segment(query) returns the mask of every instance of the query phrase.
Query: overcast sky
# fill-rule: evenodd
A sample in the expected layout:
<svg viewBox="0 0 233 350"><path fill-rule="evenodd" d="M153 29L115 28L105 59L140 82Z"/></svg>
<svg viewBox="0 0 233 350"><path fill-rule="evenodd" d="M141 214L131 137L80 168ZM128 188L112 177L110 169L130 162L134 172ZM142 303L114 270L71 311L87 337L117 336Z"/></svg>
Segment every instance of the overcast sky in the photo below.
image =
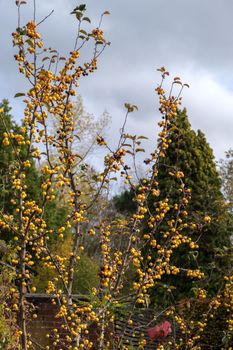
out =
<svg viewBox="0 0 233 350"><path fill-rule="evenodd" d="M99 68L95 75L81 81L79 92L83 98L87 111L99 116L106 109L112 117L112 125L108 135L111 140L116 140L116 136L124 117L124 103L128 102L138 105L139 111L130 116L128 129L135 133L148 136L151 140L148 144L149 150L156 141L156 123L160 117L157 108L157 99L154 90L159 81L159 76L155 69L164 66L169 70L172 76L180 76L183 81L190 84L190 89L183 93L183 106L187 108L190 121L194 129L200 129L205 133L217 159L224 156L224 152L233 146L233 30L232 26L233 0L90 0L78 2L73 0L38 0L37 19L41 19L53 9L54 13L41 28L46 44L56 47L63 55L72 48L75 36L76 22L70 13L73 8L81 3L87 3L89 17L96 26L100 15L106 9L112 14L105 17L103 25L105 36L112 43L103 54L99 63ZM12 104L14 116L20 121L22 114L22 103L14 98L15 93L24 91L26 87L22 79L18 74L13 57L14 53L11 43L11 35L17 24L17 8L14 0L0 0L0 8L1 18L0 22L1 34L0 38L1 60L0 98L8 98ZM22 22L25 23L32 13L32 0L27 0L28 4L22 7Z"/></svg>

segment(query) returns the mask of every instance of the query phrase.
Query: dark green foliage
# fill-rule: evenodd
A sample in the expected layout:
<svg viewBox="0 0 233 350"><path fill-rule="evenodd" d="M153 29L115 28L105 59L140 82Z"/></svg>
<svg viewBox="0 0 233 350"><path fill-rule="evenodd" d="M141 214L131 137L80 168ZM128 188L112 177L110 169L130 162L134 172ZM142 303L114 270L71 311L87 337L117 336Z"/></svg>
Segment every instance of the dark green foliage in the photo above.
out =
<svg viewBox="0 0 233 350"><path fill-rule="evenodd" d="M4 146L2 142L4 138L3 134L10 131L20 134L20 127L15 123L11 114L10 115L11 108L7 100L3 100L0 106L4 110L0 115L0 210L5 213L11 214L13 211L13 207L11 203L13 197L12 182L11 175L14 169L15 164L18 160L15 154L14 149L16 146L12 140L8 146ZM27 171L26 181L28 197L29 200L34 200L40 205L42 198L41 193L41 176L39 171L36 166L35 162L31 159L31 167ZM44 214L47 220L48 228L56 230L65 220L67 210L65 206L60 206L58 201L48 202L45 207ZM21 161L26 160L27 149L25 145L20 154ZM4 232L1 236L6 240L10 240L8 233Z"/></svg>
<svg viewBox="0 0 233 350"><path fill-rule="evenodd" d="M92 258L86 254L82 254L74 276L74 294L80 294L89 295L91 292L92 288L97 288L99 284L99 280L98 273L100 269L100 264L97 260Z"/></svg>
<svg viewBox="0 0 233 350"><path fill-rule="evenodd" d="M192 130L185 110L179 112L170 134L171 143L167 151L166 157L162 159L158 166L158 179L160 194L156 202L168 198L170 206L180 202L182 196L179 191L180 185L180 181L169 173L173 171L182 171L184 174L184 180L185 187L191 189L191 200L186 209L188 212L188 217L183 217L183 222L197 223L196 229L193 233L190 228L182 231L193 239L193 241L199 243L199 250L187 252L190 248L186 245L181 245L174 253L172 261L177 266L185 269L190 268L194 269L199 268L205 273L205 279L201 281L202 287L206 288L211 293L216 292L221 286L222 277L229 270L231 249L230 236L233 228L232 221L232 217L227 209L221 190L221 182L214 159L213 153L204 135L200 130L196 132ZM162 280L156 285L156 293L151 294L152 300L156 303L165 304L183 297L192 295L194 289L200 285L198 281L190 280L183 271L181 274L175 276L164 276ZM114 199L115 205L118 210L125 213L134 211L136 205L132 204L133 192L123 192L119 197ZM162 238L161 233L167 231L167 224L168 220L173 218L177 215L177 210L171 209L166 218L159 227L159 232L156 233L156 238L159 243ZM154 197L149 199L149 207L152 214L156 203ZM208 215L212 218L210 225L203 224L203 218ZM147 225L145 220L143 231L147 232Z"/></svg>
<svg viewBox="0 0 233 350"><path fill-rule="evenodd" d="M191 188L192 192L192 209L196 211L200 211L202 214L209 211L211 207L214 213L216 209L212 207L213 201L219 200L223 200L221 193L221 182L215 165L213 153L207 142L203 133L199 129L196 134L191 128L186 114L186 110L184 110L179 113L175 122L175 127L171 135L172 142L167 152L167 154L163 164L160 164L159 174L160 186L161 191L174 190L174 180L165 178L168 168L183 171L185 176L185 183L187 187Z"/></svg>
<svg viewBox="0 0 233 350"><path fill-rule="evenodd" d="M199 246L199 250L197 254L190 254L184 258L185 248L181 246L176 255L177 265L182 267L195 268L199 266L206 275L205 283L205 287L211 291L215 291L219 288L223 275L229 270L229 263L228 254L231 246L230 239L230 235L232 228L232 218L227 210L221 190L221 181L217 171L212 150L206 140L204 135L200 130L196 133L192 130L185 109L177 115L174 128L171 133L171 144L167 151L164 161L159 165L158 180L161 192L160 197L162 199L167 197L174 203L179 201L179 196L178 192L179 184L176 179L168 174L173 169L184 172L184 182L187 188L191 188L191 201L187 208L189 214L188 219L190 221L201 223L204 216L208 214L211 218L211 225L198 225L198 229L190 235L194 241L198 241ZM185 292L194 284L187 281L181 275L180 284L181 289ZM179 278L176 277L176 286L178 283Z"/></svg>
<svg viewBox="0 0 233 350"><path fill-rule="evenodd" d="M0 211L5 214L12 214L15 208L11 202L11 199L14 198L14 191L12 185L12 179L13 171L18 160L14 151L17 145L11 140L10 144L6 146L3 145L4 133L9 132L20 134L20 127L13 120L13 118L10 113L11 109L7 100L3 100L0 106L4 110L0 115ZM58 199L51 202L47 202L44 208L44 215L47 224L47 228L55 230L64 223L68 209L65 205L61 205ZM28 196L27 199L36 201L40 206L42 201L41 188L41 175L39 170L36 166L35 162L31 158L31 167L27 168L26 178L25 180L27 187L27 192ZM0 239L10 244L13 237L8 231L1 230L0 235ZM20 154L21 161L26 160L27 148L28 147L24 146ZM56 244L56 233L49 243L52 246ZM42 268L37 263L34 270L39 272ZM43 277L47 277L49 272L45 269L43 269ZM46 284L45 280L39 283ZM9 269L11 265L9 261ZM1 253L0 258L2 260Z"/></svg>
<svg viewBox="0 0 233 350"><path fill-rule="evenodd" d="M233 339L233 334L229 330L227 321L231 318L231 314L229 309L223 303L216 309L210 309L211 300L207 299L205 300L192 299L184 301L179 305L179 314L187 320L188 327L190 326L192 320L196 326L191 326L191 335L195 335L200 334L200 338L198 341L198 345L201 345L201 350L218 349L229 349L229 347L232 343ZM197 326L197 322L203 322L204 315L209 315L212 314L212 317L207 317L207 324L203 332L199 332L199 327Z"/></svg>
<svg viewBox="0 0 233 350"><path fill-rule="evenodd" d="M3 100L0 106L4 110L1 114L0 121L0 185L1 189L0 194L0 209L7 213L11 213L13 208L10 201L13 196L11 180L11 175L14 168L14 163L18 161L14 151L16 147L16 145L12 139L8 146L4 146L2 143L3 139L3 133L11 131L15 133L20 133L20 127L13 121L13 117L10 113L11 109L7 100ZM34 162L32 162L32 166L27 170L26 184L28 188L29 199L32 199L38 202L40 197L40 178ZM22 151L20 158L23 162L26 158L26 147Z"/></svg>
<svg viewBox="0 0 233 350"><path fill-rule="evenodd" d="M133 212L135 211L137 206L133 199L135 195L135 192L132 190L128 191L126 191L122 192L119 196L116 196L113 198L113 202L115 207L118 211L127 213L128 212Z"/></svg>
<svg viewBox="0 0 233 350"><path fill-rule="evenodd" d="M0 209L6 212L11 212L12 207L10 203L11 193L11 188L10 175L11 167L15 159L14 158L13 147L11 143L8 147L4 147L2 143L3 139L3 134L8 130L15 130L17 127L15 123L14 123L10 114L11 109L7 100L3 100L0 104L0 108L3 108L4 112L0 113Z"/></svg>

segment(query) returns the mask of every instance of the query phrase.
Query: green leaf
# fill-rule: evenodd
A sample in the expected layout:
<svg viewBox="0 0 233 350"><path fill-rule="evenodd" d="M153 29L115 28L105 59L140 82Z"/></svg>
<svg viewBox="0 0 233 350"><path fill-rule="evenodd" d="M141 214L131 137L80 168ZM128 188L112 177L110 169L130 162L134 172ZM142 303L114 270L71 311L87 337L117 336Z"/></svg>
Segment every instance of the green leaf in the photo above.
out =
<svg viewBox="0 0 233 350"><path fill-rule="evenodd" d="M51 59L47 56L43 58L42 61L43 62L49 59Z"/></svg>
<svg viewBox="0 0 233 350"><path fill-rule="evenodd" d="M125 143L123 144L122 145L122 146L127 147L131 147L132 149L132 145Z"/></svg>
<svg viewBox="0 0 233 350"><path fill-rule="evenodd" d="M80 159L84 159L83 158L80 154L75 154L76 157Z"/></svg>
<svg viewBox="0 0 233 350"><path fill-rule="evenodd" d="M25 93L16 93L14 97L16 98L19 97L25 96Z"/></svg>
<svg viewBox="0 0 233 350"><path fill-rule="evenodd" d="M81 29L80 32L81 33L85 35L89 35L88 34L85 30Z"/></svg>
<svg viewBox="0 0 233 350"><path fill-rule="evenodd" d="M73 14L74 14L78 12L84 12L86 9L86 5L84 4L82 4L74 8L72 12L70 13Z"/></svg>
<svg viewBox="0 0 233 350"><path fill-rule="evenodd" d="M86 4L81 4L80 6L79 4L78 10L81 11L85 11L86 9Z"/></svg>
<svg viewBox="0 0 233 350"><path fill-rule="evenodd" d="M81 20L86 21L90 23L91 23L91 22L90 18L86 17L85 17Z"/></svg>
<svg viewBox="0 0 233 350"><path fill-rule="evenodd" d="M15 30L21 35L26 35L27 33L27 31L25 27L21 28L19 27Z"/></svg>
<svg viewBox="0 0 233 350"><path fill-rule="evenodd" d="M135 136L134 136L127 134L123 134L123 138L124 137L127 139L135 140Z"/></svg>
<svg viewBox="0 0 233 350"><path fill-rule="evenodd" d="M148 139L148 137L142 136L138 136L137 139Z"/></svg>
<svg viewBox="0 0 233 350"><path fill-rule="evenodd" d="M110 178L110 180L117 181L117 177L112 177L114 178Z"/></svg>
<svg viewBox="0 0 233 350"><path fill-rule="evenodd" d="M158 69L156 70L162 73L164 73L166 71L165 67L162 67Z"/></svg>
<svg viewBox="0 0 233 350"><path fill-rule="evenodd" d="M25 41L27 42L25 43L29 43L27 44L32 47L33 45L34 47L34 44L32 40L30 39L29 39Z"/></svg>
<svg viewBox="0 0 233 350"><path fill-rule="evenodd" d="M80 21L83 15L81 12L76 12L75 14L77 19Z"/></svg>

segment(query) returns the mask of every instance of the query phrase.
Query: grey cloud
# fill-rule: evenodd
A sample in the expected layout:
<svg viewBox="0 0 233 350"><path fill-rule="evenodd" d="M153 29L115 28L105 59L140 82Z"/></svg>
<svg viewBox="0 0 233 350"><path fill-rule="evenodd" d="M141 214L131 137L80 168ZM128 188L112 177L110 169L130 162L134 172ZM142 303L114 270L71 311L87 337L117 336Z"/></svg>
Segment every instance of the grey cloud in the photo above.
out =
<svg viewBox="0 0 233 350"><path fill-rule="evenodd" d="M203 129L214 150L217 157L222 156L224 150L231 146L231 131L233 127L232 114L232 80L231 73L233 66L232 24L233 2L229 0L216 1L208 0L148 0L144 1L126 0L102 0L96 1L90 0L84 1L87 5L89 14L94 24L98 24L99 14L105 10L111 11L111 16L105 18L103 24L106 36L112 43L111 47L106 50L100 59L99 69L94 76L82 80L79 91L83 96L88 109L98 115L106 108L113 117L113 126L109 136L113 141L116 139L115 132L124 114L123 106L124 102L131 102L140 106L139 112L130 118L129 125L134 129L154 137L154 119L158 119L157 104L154 89L159 79L156 69L162 65L166 66L174 75L179 75L192 86L184 95L184 103L187 107L192 125L196 128ZM2 16L0 23L1 32L0 45L5 48L1 55L1 71L0 91L1 97L9 97L14 107L14 112L18 117L22 111L22 106L19 101L13 99L15 92L24 90L26 86L19 76L12 57L14 53L10 43L10 34L15 28L17 15L14 1L0 0L0 9ZM72 48L76 29L75 20L68 14L77 4L77 0L39 0L37 15L39 20L55 8L54 14L41 27L42 34L46 39L46 45L61 49L62 55ZM28 5L23 8L22 16L24 22L32 10L32 1L28 0ZM220 100L218 94L224 101L224 109ZM209 84L200 83L204 78ZM212 95L209 90L213 91Z"/></svg>

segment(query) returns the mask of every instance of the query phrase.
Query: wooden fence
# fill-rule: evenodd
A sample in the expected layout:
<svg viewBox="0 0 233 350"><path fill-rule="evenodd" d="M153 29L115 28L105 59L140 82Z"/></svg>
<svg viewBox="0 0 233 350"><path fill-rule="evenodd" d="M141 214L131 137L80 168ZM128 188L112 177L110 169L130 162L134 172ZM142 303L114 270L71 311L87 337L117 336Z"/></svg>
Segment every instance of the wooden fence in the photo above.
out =
<svg viewBox="0 0 233 350"><path fill-rule="evenodd" d="M53 296L44 294L28 293L26 296L28 303L33 305L36 308L37 318L28 322L28 330L31 335L34 350L40 350L45 349L46 345L49 345L51 350L56 350L60 347L53 346L53 340L47 336L54 328L59 330L60 338L61 341L65 341L67 333L62 327L62 320L55 317L58 312L59 306L52 303ZM137 350L140 339L145 338L147 343L144 350L156 350L158 343L149 339L147 332L148 328L152 327L156 324L160 323L165 319L159 318L155 319L154 311L149 309L136 309L131 318L133 322L132 324L128 324L124 321L127 316L127 312L116 318L117 319L114 325L108 331L111 336L109 336L110 341L114 338L115 340L124 334L123 341L123 345L130 345ZM89 330L89 336L94 345L93 350L99 350L96 346L100 331L96 325L92 325ZM172 325L172 334L165 340L169 340L170 337L176 337L180 335L176 325L172 319L169 319ZM118 350L113 345L111 350Z"/></svg>

